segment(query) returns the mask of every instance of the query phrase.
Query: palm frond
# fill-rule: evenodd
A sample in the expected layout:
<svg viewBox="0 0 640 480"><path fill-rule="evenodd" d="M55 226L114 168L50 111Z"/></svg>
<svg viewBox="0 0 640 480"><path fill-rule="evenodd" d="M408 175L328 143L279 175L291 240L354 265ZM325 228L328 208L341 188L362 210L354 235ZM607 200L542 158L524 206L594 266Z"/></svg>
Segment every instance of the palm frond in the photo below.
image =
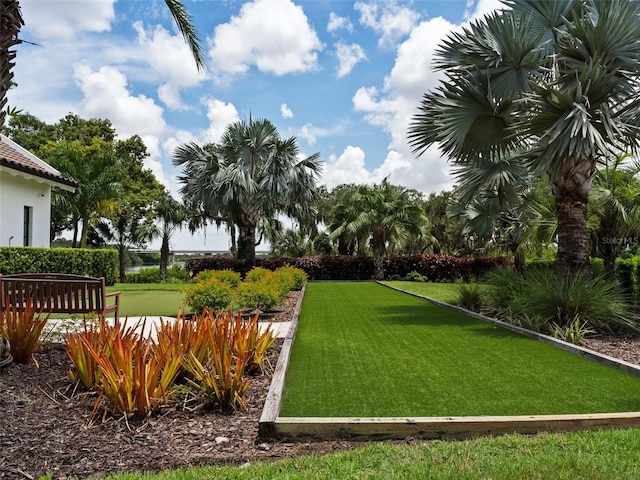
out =
<svg viewBox="0 0 640 480"><path fill-rule="evenodd" d="M179 29L190 49L199 72L205 71L205 63L202 41L196 29L193 24L193 18L188 12L183 2L176 0L164 0Z"/></svg>

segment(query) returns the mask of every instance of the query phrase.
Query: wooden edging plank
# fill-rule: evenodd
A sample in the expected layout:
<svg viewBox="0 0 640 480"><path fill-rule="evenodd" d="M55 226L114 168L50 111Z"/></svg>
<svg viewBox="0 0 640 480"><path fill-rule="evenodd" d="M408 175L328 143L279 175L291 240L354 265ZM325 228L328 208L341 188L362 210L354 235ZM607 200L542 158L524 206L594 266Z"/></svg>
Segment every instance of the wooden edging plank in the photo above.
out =
<svg viewBox="0 0 640 480"><path fill-rule="evenodd" d="M274 427L280 411L282 394L292 346L295 336L297 330L298 320L300 314L302 301L307 287L303 287L301 294L295 306L293 314L292 322L283 343L269 389L267 395L259 423L259 437L272 437L275 432Z"/></svg>
<svg viewBox="0 0 640 480"><path fill-rule="evenodd" d="M314 440L337 439L366 440L401 439L412 437L427 439L466 439L484 435L497 435L513 433L528 434L556 431L570 431L590 429L640 427L640 413L612 413L606 414L559 415L487 417L430 417L408 418L285 418L281 417L277 420L274 431L276 438L287 440L309 439Z"/></svg>
<svg viewBox="0 0 640 480"><path fill-rule="evenodd" d="M378 418L314 417L279 417L286 372L297 327L304 290L294 310L294 318L281 350L259 424L259 437L264 438L275 438L283 440L321 440L339 438L357 440L403 439L409 437L429 439L463 439L486 435L497 435L511 433L530 434L555 431L572 431L590 429L640 427L640 412L552 415L447 417ZM557 346L563 349L640 377L640 367L552 337L527 330L462 308L378 282L384 286L460 312L480 320L486 321L534 339Z"/></svg>

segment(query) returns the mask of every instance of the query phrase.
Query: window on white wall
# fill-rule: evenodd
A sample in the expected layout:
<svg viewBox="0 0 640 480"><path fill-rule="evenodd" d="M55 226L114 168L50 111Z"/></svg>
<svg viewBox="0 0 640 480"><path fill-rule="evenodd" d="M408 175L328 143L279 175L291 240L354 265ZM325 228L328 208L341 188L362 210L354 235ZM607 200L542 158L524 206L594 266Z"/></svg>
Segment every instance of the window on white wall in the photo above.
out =
<svg viewBox="0 0 640 480"><path fill-rule="evenodd" d="M24 206L24 212L23 235L23 246L31 246L32 242L32 217L33 207L28 206Z"/></svg>

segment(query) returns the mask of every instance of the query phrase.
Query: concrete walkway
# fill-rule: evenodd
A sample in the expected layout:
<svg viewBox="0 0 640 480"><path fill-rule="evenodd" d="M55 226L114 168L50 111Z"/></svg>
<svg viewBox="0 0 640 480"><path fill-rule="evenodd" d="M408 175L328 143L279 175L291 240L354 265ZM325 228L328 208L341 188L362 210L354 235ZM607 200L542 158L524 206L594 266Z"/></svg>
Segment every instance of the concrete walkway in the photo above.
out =
<svg viewBox="0 0 640 480"><path fill-rule="evenodd" d="M125 324L128 327L134 328L137 333L146 336L153 336L161 321L174 323L176 319L172 317L149 316L147 317L128 317L124 319L120 318L120 322ZM51 329L55 340L60 340L62 335L68 331L82 328L82 320L60 320L54 319L49 321L45 330ZM271 324L272 330L277 339L286 337L292 322L276 322ZM259 322L260 328L264 330L268 327L269 322ZM111 317L110 321L111 325L113 321Z"/></svg>

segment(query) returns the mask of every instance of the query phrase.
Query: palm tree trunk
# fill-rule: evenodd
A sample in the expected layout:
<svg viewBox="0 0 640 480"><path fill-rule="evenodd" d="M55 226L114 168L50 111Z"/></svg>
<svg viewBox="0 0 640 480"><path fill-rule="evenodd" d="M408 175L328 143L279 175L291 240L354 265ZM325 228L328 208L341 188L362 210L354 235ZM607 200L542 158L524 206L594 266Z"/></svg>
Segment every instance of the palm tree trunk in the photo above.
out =
<svg viewBox="0 0 640 480"><path fill-rule="evenodd" d="M526 273L526 264L524 251L522 248L518 248L518 245L512 246L512 250L514 255L514 267L523 277Z"/></svg>
<svg viewBox="0 0 640 480"><path fill-rule="evenodd" d="M82 226L80 240L80 248L86 248L87 246L87 239L89 226L88 223L88 219L83 219L82 222Z"/></svg>
<svg viewBox="0 0 640 480"><path fill-rule="evenodd" d="M119 266L119 283L126 283L126 245L122 244L118 244Z"/></svg>
<svg viewBox="0 0 640 480"><path fill-rule="evenodd" d="M567 161L552 183L552 190L556 204L558 224L557 228L558 248L554 269L556 276L570 276L582 270L590 274L590 268L589 253L590 245L587 227L587 212L589 192L595 169L596 160L588 157L583 157Z"/></svg>
<svg viewBox="0 0 640 480"><path fill-rule="evenodd" d="M23 42L17 38L24 22L22 18L19 1L15 0L3 0L0 10L0 129L4 126L5 117L6 115L7 93L12 84L13 76L12 68L15 64L15 60L16 52L10 48Z"/></svg>
<svg viewBox="0 0 640 480"><path fill-rule="evenodd" d="M166 278L167 267L169 258L169 235L165 232L163 235L160 253L160 257L159 278L160 282L165 282Z"/></svg>
<svg viewBox="0 0 640 480"><path fill-rule="evenodd" d="M230 250L231 253L233 258L239 258L238 255L238 248L236 236L236 228L234 224L233 223L229 223L228 225L228 229L231 241L231 245Z"/></svg>
<svg viewBox="0 0 640 480"><path fill-rule="evenodd" d="M240 246L244 248L245 269L248 271L255 266L255 242L256 222L249 221L245 219L239 229L240 239Z"/></svg>
<svg viewBox="0 0 640 480"><path fill-rule="evenodd" d="M621 246L620 242L622 241L616 222L602 222L596 234L598 236L597 241L603 258L606 275L611 279L615 279L616 271L616 260Z"/></svg>
<svg viewBox="0 0 640 480"><path fill-rule="evenodd" d="M384 235L379 232L374 231L373 233L371 245L373 252L373 280L384 280L384 267L385 245L385 239Z"/></svg>
<svg viewBox="0 0 640 480"><path fill-rule="evenodd" d="M373 280L384 280L384 255L378 253L374 253L373 260L373 269L374 267L373 276Z"/></svg>

